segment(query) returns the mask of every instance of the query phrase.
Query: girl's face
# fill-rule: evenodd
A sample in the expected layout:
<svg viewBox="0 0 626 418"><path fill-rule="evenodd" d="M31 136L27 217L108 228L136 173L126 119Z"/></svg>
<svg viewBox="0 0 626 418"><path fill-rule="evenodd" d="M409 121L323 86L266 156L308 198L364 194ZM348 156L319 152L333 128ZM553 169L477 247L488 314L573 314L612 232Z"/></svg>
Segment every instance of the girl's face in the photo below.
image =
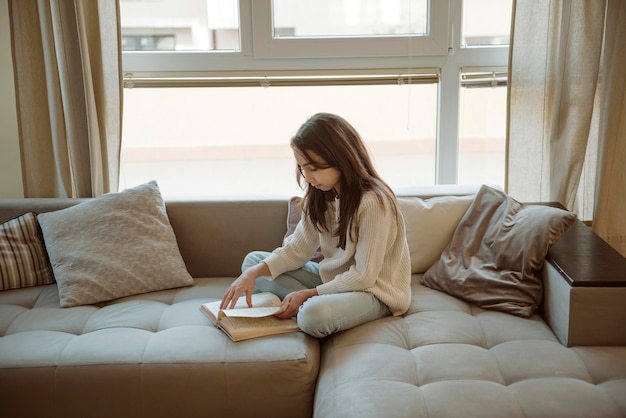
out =
<svg viewBox="0 0 626 418"><path fill-rule="evenodd" d="M334 190L337 195L339 195L340 179L341 175L340 171L333 167L331 167L313 151L307 152L312 160L308 160L303 154L296 150L294 150L294 156L301 174L307 183L312 187L325 191Z"/></svg>

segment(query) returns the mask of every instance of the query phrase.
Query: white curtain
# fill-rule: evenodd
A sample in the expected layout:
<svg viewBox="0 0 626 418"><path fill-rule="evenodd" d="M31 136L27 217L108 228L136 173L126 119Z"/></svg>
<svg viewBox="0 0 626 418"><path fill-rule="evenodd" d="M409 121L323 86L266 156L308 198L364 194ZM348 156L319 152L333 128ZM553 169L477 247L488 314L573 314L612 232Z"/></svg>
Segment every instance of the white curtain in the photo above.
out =
<svg viewBox="0 0 626 418"><path fill-rule="evenodd" d="M19 132L25 197L90 197L117 190L118 186L122 115L122 90L121 45L119 23L119 5L117 0L10 0L9 7L11 23Z"/></svg>
<svg viewBox="0 0 626 418"><path fill-rule="evenodd" d="M626 123L626 70L626 2L619 0L553 0L549 1L517 0L514 2L510 59L507 147L507 192L520 201L557 201L578 214L580 219L592 221L595 232L626 256Z"/></svg>

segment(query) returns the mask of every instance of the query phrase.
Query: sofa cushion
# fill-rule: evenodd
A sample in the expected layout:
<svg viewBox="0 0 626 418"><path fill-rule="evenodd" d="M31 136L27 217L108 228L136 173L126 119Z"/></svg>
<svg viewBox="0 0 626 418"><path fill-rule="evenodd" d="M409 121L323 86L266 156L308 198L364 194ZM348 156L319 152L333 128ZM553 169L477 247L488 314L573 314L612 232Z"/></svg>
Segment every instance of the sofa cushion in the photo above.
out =
<svg viewBox="0 0 626 418"><path fill-rule="evenodd" d="M117 193L110 193L62 210L38 215L46 247L58 286L61 306L68 307L94 303L147 292L190 285L193 281L184 264L156 182L151 182Z"/></svg>
<svg viewBox="0 0 626 418"><path fill-rule="evenodd" d="M348 417L370 418L417 417L612 417L626 416L626 347L579 347L571 349L560 344L547 324L535 313L527 319L492 310L485 310L442 292L420 285L418 275L414 275L412 283L412 305L404 316L379 319L331 336L322 345L322 361L317 384L314 416L329 418Z"/></svg>
<svg viewBox="0 0 626 418"><path fill-rule="evenodd" d="M451 239L457 225L476 195L463 196L444 196L425 199L414 197L399 197L398 202L404 217L406 226L406 235L410 253L411 265L411 270L413 274L423 273L436 262Z"/></svg>
<svg viewBox="0 0 626 418"><path fill-rule="evenodd" d="M541 272L545 257L549 249L573 223L576 218L574 213L547 206L521 204L503 192L483 185L472 204L459 223L450 242L439 259L423 276L422 283L428 286L477 304L481 307L499 310L527 318L537 308L543 296Z"/></svg>
<svg viewBox="0 0 626 418"><path fill-rule="evenodd" d="M412 273L423 273L438 260L442 252L450 240L458 223L474 198L474 194L463 196L441 196L424 199L416 197L398 197L398 203L405 219L407 240L410 252L411 266ZM303 197L294 196L289 201L286 237L292 234L301 218ZM320 262L324 256L319 249L312 257L312 261Z"/></svg>
<svg viewBox="0 0 626 418"><path fill-rule="evenodd" d="M195 417L218 416L247 417L266 415L274 417L310 417L319 362L318 340L301 332L265 337L234 343L198 309L202 303L219 300L232 282L232 277L195 278L194 285L131 296L93 305L61 308L55 284L0 292L0 391L2 395L2 417ZM32 401L33 390L37 391L37 402Z"/></svg>
<svg viewBox="0 0 626 418"><path fill-rule="evenodd" d="M25 214L0 225L0 290L14 289L54 283L54 279L51 267L47 257L46 250L41 235L36 215L31 212Z"/></svg>

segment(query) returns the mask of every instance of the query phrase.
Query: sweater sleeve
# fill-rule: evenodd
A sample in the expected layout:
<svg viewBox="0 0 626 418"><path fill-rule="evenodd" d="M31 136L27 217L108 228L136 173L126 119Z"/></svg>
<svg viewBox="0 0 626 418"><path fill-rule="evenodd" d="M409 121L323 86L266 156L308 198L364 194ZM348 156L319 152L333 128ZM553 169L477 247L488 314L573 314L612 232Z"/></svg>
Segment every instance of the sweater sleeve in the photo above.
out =
<svg viewBox="0 0 626 418"><path fill-rule="evenodd" d="M285 272L294 270L301 267L310 260L319 247L319 235L317 230L307 217L303 217L297 225L293 234L286 238L282 246L274 250L270 256L264 260L270 271L272 279Z"/></svg>

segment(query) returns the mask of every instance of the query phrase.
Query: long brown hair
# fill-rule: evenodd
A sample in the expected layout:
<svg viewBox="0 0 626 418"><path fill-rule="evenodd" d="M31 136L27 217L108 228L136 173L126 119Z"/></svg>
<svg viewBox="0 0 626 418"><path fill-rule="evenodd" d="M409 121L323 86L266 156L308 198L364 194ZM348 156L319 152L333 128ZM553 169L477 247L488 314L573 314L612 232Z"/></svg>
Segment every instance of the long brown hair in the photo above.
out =
<svg viewBox="0 0 626 418"><path fill-rule="evenodd" d="M396 198L389 186L381 179L373 165L368 151L359 133L344 119L337 115L326 113L318 113L309 118L299 129L291 141L291 147L303 155L309 162L313 161L310 152L317 154L328 166L337 169L340 173L340 216L337 229L332 233L339 238L339 247L345 249L348 232L352 240L354 231L352 224L364 193L373 190L382 206L385 197L391 201L394 212L397 216L398 210ZM318 230L329 230L325 213L335 196L334 190L324 191L306 185L297 166L296 168L297 178L301 187L306 188L303 211L312 221Z"/></svg>

